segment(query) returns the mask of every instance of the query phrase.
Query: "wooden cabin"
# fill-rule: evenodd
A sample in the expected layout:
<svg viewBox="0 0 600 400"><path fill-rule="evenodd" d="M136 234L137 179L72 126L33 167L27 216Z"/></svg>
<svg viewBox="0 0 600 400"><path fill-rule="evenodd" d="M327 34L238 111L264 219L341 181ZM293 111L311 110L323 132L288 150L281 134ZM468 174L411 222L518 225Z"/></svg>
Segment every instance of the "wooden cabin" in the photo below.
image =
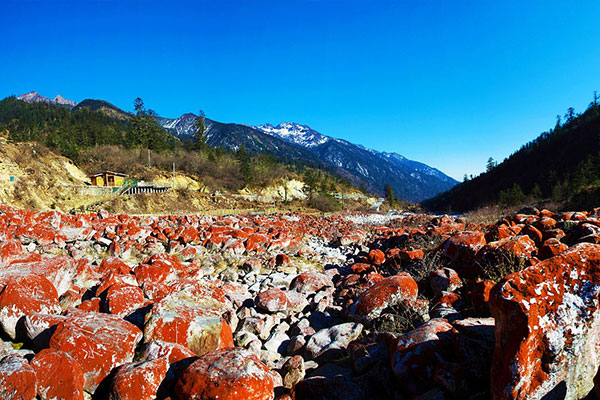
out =
<svg viewBox="0 0 600 400"><path fill-rule="evenodd" d="M128 175L120 173L109 171L106 171L91 175L88 175L91 181L91 184L95 186L122 186L124 183Z"/></svg>

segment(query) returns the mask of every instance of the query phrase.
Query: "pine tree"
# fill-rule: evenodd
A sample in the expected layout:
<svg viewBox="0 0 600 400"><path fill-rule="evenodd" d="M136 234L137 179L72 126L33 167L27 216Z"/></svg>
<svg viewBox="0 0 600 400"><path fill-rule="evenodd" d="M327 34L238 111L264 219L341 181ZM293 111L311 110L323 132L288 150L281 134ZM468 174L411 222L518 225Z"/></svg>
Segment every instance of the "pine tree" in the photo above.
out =
<svg viewBox="0 0 600 400"><path fill-rule="evenodd" d="M194 121L194 129L195 127L193 142L193 148L196 150L202 150L206 147L205 130L205 114L203 110L200 110Z"/></svg>
<svg viewBox="0 0 600 400"><path fill-rule="evenodd" d="M394 190L390 184L386 184L384 188L384 195L386 200L387 200L391 207L395 207L396 203L396 199L395 197Z"/></svg>

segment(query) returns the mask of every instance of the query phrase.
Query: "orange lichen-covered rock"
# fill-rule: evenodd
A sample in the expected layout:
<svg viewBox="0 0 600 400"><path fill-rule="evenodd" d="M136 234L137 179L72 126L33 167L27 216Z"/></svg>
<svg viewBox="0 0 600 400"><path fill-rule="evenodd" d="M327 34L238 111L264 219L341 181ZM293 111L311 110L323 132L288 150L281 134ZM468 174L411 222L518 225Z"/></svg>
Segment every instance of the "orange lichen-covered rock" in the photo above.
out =
<svg viewBox="0 0 600 400"><path fill-rule="evenodd" d="M135 363L127 364L118 367L114 372L111 379L108 400L152 400L156 398L159 387L165 378L169 367L168 359L164 358Z"/></svg>
<svg viewBox="0 0 600 400"><path fill-rule="evenodd" d="M519 236L508 237L495 242L491 242L486 245L484 251L486 253L500 253L511 254L517 257L524 258L529 258L533 256L537 249L534 241L529 236L523 235L517 235Z"/></svg>
<svg viewBox="0 0 600 400"><path fill-rule="evenodd" d="M142 290L138 287L121 283L117 283L109 287L106 291L106 310L112 314L121 316L125 316L131 313L144 304L144 298Z"/></svg>
<svg viewBox="0 0 600 400"><path fill-rule="evenodd" d="M9 355L0 359L0 398L7 400L32 400L36 397L37 391L37 383L36 374L34 370L28 363L26 359L16 355Z"/></svg>
<svg viewBox="0 0 600 400"><path fill-rule="evenodd" d="M113 315L73 310L68 314L66 319L59 323L50 340L50 348L66 352L79 362L84 373L84 387L86 391L93 392L100 383L110 372L113 368L124 363L132 361L136 347L142 336L141 332L136 326Z"/></svg>
<svg viewBox="0 0 600 400"><path fill-rule="evenodd" d="M369 260L372 264L376 265L380 265L384 263L386 258L384 252L378 249L374 249L369 252Z"/></svg>
<svg viewBox="0 0 600 400"><path fill-rule="evenodd" d="M447 240L444 246L444 251L445 255L457 261L461 261L470 260L475 255L478 250L486 244L486 241L483 233L479 231L463 231L455 234Z"/></svg>
<svg viewBox="0 0 600 400"><path fill-rule="evenodd" d="M290 285L290 289L295 290L302 293L314 293L325 287L334 287L333 283L330 277L324 274L316 272L303 272L297 276L293 279Z"/></svg>
<svg viewBox="0 0 600 400"><path fill-rule="evenodd" d="M453 292L463 286L463 284L457 272L452 269L448 268L441 268L432 272L429 279L430 285L435 295L436 294L442 292L442 291Z"/></svg>
<svg viewBox="0 0 600 400"><path fill-rule="evenodd" d="M60 312L60 307L57 293L55 287L44 277L32 274L13 274L9 275L0 276L0 281L4 284L4 288L0 296L0 324L6 333L14 340L16 336L15 329L18 321L27 314L36 312L48 314L56 314Z"/></svg>
<svg viewBox="0 0 600 400"><path fill-rule="evenodd" d="M456 332L452 325L445 319L438 318L434 318L414 330L410 331L399 337L396 343L392 348L391 365L393 372L398 380L406 385L406 390L410 392L419 392L421 387L427 387L427 382L431 380L434 369L439 362L444 359L443 355L451 345L451 341L452 337Z"/></svg>
<svg viewBox="0 0 600 400"><path fill-rule="evenodd" d="M144 348L142 358L145 360L151 360L161 358L166 358L171 364L186 358L195 357L195 353L188 349L187 347L174 343L157 340L158 341L152 341L146 344Z"/></svg>
<svg viewBox="0 0 600 400"><path fill-rule="evenodd" d="M598 322L600 315L600 245L583 243L572 247L560 254L506 277L493 288L490 297L490 309L496 320L496 342L491 375L491 388L494 399L540 399L550 397L554 398L577 399L585 397L593 388L593 379L600 364L600 330Z"/></svg>
<svg viewBox="0 0 600 400"><path fill-rule="evenodd" d="M421 259L424 257L424 253L421 249L417 249L415 250L402 250L399 252L399 256L402 262L412 262L412 261Z"/></svg>
<svg viewBox="0 0 600 400"><path fill-rule="evenodd" d="M258 308L268 312L272 312L286 311L289 306L289 302L285 292L280 289L276 288L272 288L265 291L261 292L257 295L255 299L255 303Z"/></svg>
<svg viewBox="0 0 600 400"><path fill-rule="evenodd" d="M237 399L256 400L271 400L274 395L274 386L273 377L267 367L253 354L246 350L237 348L227 348L207 353L185 369L180 376L175 387L175 392L179 399L202 400L233 400Z"/></svg>
<svg viewBox="0 0 600 400"><path fill-rule="evenodd" d="M144 341L160 340L180 344L188 348L198 355L221 348L233 341L230 328L223 322L222 315L228 309L223 292L207 282L204 287L196 286L187 286L170 294L155 304L146 316L144 327Z"/></svg>
<svg viewBox="0 0 600 400"><path fill-rule="evenodd" d="M13 260L19 256L23 253L23 247L19 241L15 240L7 240L0 243L0 262L8 264L9 262Z"/></svg>
<svg viewBox="0 0 600 400"><path fill-rule="evenodd" d="M82 400L84 397L84 378L83 371L79 363L67 353L50 349L45 349L35 355L30 364L36 372L37 377L38 395L44 400L60 399L69 400Z"/></svg>
<svg viewBox="0 0 600 400"><path fill-rule="evenodd" d="M360 295L350 308L349 312L351 317L360 321L369 322L378 317L385 308L399 303L412 304L417 299L418 291L417 283L413 279L408 273L402 272L397 275L386 278L376 283Z"/></svg>
<svg viewBox="0 0 600 400"><path fill-rule="evenodd" d="M545 241L539 250L539 257L542 259L546 259L557 255L561 253L569 247L556 238L550 238Z"/></svg>

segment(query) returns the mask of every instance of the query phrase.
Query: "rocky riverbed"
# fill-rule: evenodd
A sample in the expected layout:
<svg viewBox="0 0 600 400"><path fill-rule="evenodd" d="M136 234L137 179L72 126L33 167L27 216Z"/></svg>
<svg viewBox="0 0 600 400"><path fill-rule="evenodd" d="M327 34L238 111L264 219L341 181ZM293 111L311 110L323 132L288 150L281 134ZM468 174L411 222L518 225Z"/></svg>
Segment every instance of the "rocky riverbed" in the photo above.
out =
<svg viewBox="0 0 600 400"><path fill-rule="evenodd" d="M594 380L600 364L600 209L584 212L557 213L528 207L491 225L473 224L460 218L420 215L336 215L323 217L300 214L220 217L194 216L137 217L104 213L76 215L4 209L0 209L0 399L11 399L357 399L580 399L594 395Z"/></svg>

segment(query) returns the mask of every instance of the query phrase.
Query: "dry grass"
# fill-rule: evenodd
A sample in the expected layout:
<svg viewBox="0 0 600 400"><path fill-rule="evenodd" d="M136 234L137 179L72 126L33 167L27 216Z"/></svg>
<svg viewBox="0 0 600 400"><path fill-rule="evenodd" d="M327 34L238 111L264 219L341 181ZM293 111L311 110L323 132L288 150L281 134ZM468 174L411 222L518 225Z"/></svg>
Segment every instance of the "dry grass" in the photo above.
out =
<svg viewBox="0 0 600 400"><path fill-rule="evenodd" d="M388 308L382 314L382 315L373 322L372 329L378 332L386 332L394 334L402 334L413 330L422 325L425 321L421 315L415 311L412 307L408 307L403 304L398 304Z"/></svg>
<svg viewBox="0 0 600 400"><path fill-rule="evenodd" d="M525 258L519 257L509 252L501 252L493 255L489 255L483 260L477 263L481 271L481 278L495 282L499 281L508 275L522 270L527 267Z"/></svg>

